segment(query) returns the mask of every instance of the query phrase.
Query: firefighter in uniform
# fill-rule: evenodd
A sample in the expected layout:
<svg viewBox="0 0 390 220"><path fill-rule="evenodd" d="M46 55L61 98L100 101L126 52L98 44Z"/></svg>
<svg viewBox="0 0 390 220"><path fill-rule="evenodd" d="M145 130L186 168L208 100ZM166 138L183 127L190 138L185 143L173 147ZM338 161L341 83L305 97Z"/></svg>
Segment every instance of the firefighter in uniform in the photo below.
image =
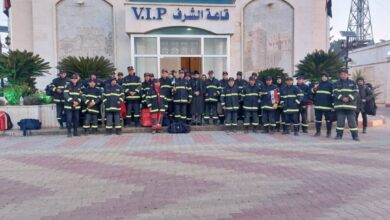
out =
<svg viewBox="0 0 390 220"><path fill-rule="evenodd" d="M277 109L275 111L276 130L278 132L282 131L281 130L281 129L285 130L285 122L283 110L283 106L280 103L281 99L280 98ZM278 88L279 92L282 90L285 85L281 76L277 76L276 85Z"/></svg>
<svg viewBox="0 0 390 220"><path fill-rule="evenodd" d="M293 80L290 76L286 81L286 85L282 90L280 94L281 94L281 102L283 105L283 111L285 116L286 130L282 132L284 133L282 134L290 134L290 129L291 125L293 125L294 131L294 135L297 136L299 135L299 121L298 119L299 107L303 97L303 93L302 92L298 87L293 85Z"/></svg>
<svg viewBox="0 0 390 220"><path fill-rule="evenodd" d="M206 124L212 124L210 123L213 119L213 124L216 125L218 121L218 115L217 110L218 102L220 94L220 89L219 91L220 86L219 82L214 76L214 71L210 70L208 73L209 78L206 81L205 85L206 89L205 94L205 100L206 104L204 120L205 120Z"/></svg>
<svg viewBox="0 0 390 220"><path fill-rule="evenodd" d="M263 85L263 83L260 77L258 77L258 73L254 72L252 73L252 77L254 77L256 82L256 84L260 89ZM262 123L262 110L260 106L258 109L258 114L259 122Z"/></svg>
<svg viewBox="0 0 390 220"><path fill-rule="evenodd" d="M240 71L238 71L236 75L235 85L236 85L238 89L240 94L242 94L242 90L246 87L248 83L242 78L243 73ZM243 102L241 101L240 102L238 113L238 120L243 120L244 117ZM240 101L241 99L242 100L242 97L240 97Z"/></svg>
<svg viewBox="0 0 390 220"><path fill-rule="evenodd" d="M136 127L138 127L140 122L140 118L141 96L141 82L139 77L135 75L134 67L130 66L126 69L128 70L128 74L123 80L122 88L123 88L125 94L126 106L126 118L125 122L126 126L130 126L132 117Z"/></svg>
<svg viewBox="0 0 390 220"><path fill-rule="evenodd" d="M110 135L111 133L112 135L112 131L115 127L115 133L118 135L122 134L121 133L121 129L122 127L120 123L120 119L121 103L123 103L124 99L123 98L124 94L122 89L117 83L117 82L116 78L112 78L110 84L106 86L105 90L103 94L103 101L105 105L106 119L107 123L106 124L106 134Z"/></svg>
<svg viewBox="0 0 390 220"><path fill-rule="evenodd" d="M259 125L258 109L260 108L260 88L258 84L256 84L256 80L252 75L249 79L249 84L243 90L243 95L242 93L243 101L243 106L245 114L244 123L245 128L245 132L248 133L249 129L249 126L252 126L253 132L257 134L257 129L256 129Z"/></svg>
<svg viewBox="0 0 390 220"><path fill-rule="evenodd" d="M326 72L321 75L321 82L315 85L311 88L311 92L314 102L316 131L315 135L316 137L321 136L322 118L325 117L327 132L327 137L329 138L331 137L332 123L331 118L331 114L333 110L333 84L329 80L329 76Z"/></svg>
<svg viewBox="0 0 390 220"><path fill-rule="evenodd" d="M101 91L100 89L96 87L96 81L92 79L90 79L88 83L88 87L85 88L83 94L83 99L86 107L85 112L85 116L83 128L84 128L84 134L86 135L91 132L90 128L91 130L92 128L92 133L97 133L98 125L98 116L100 112L101 95Z"/></svg>
<svg viewBox="0 0 390 220"><path fill-rule="evenodd" d="M340 71L340 79L334 83L334 107L336 111L337 117L337 125L336 130L337 134L336 139L338 140L342 139L344 130L345 122L346 118L348 121L349 128L350 130L354 141L359 141L357 124L355 116L357 101L358 89L356 83L348 78L348 71L344 69Z"/></svg>
<svg viewBox="0 0 390 220"><path fill-rule="evenodd" d="M78 129L80 117L81 104L82 100L82 93L83 87L81 82L80 82L78 74L73 74L71 80L71 82L66 85L64 92L65 105L64 106L66 113L67 123L68 137L72 137L72 133L71 130L73 126L73 136L79 136Z"/></svg>
<svg viewBox="0 0 390 220"><path fill-rule="evenodd" d="M278 101L278 92L278 88L277 86L273 84L272 77L267 75L266 80L266 84L261 87L261 101L262 117L264 129L263 133L268 133L273 134L275 127L276 129L275 114L275 110L277 109Z"/></svg>
<svg viewBox="0 0 390 220"><path fill-rule="evenodd" d="M144 73L144 82L142 82L141 87L141 100L142 108L147 108L146 97L148 91L152 86L151 78L152 74L148 73Z"/></svg>
<svg viewBox="0 0 390 220"><path fill-rule="evenodd" d="M229 76L228 72L224 71L222 74L222 80L220 80L220 84L219 91L222 92L224 88L228 85L229 77L227 76ZM221 125L224 124L224 112L223 110L220 102L218 102L218 107L217 109L218 115L220 122Z"/></svg>
<svg viewBox="0 0 390 220"><path fill-rule="evenodd" d="M297 79L297 86L302 92L303 97L299 108L299 112L298 116L299 118L300 124L302 128L303 133L308 133L307 111L308 105L308 96L310 91L309 86L307 86L304 82L304 77L302 76L298 76Z"/></svg>
<svg viewBox="0 0 390 220"><path fill-rule="evenodd" d="M167 108L167 115L169 118L169 120L170 124L173 120L173 109L172 90L172 80L173 79L169 78L169 74L167 70L163 70L162 72L162 76L159 81L160 81L160 85L161 95L164 96L167 102L168 107Z"/></svg>
<svg viewBox="0 0 390 220"><path fill-rule="evenodd" d="M64 110L64 90L66 86L69 81L66 77L66 75L67 75L65 71L61 69L59 72L59 77L55 78L49 86L50 86L50 88L53 93L53 100L56 105L56 112L57 120L61 128L64 128L63 122Z"/></svg>
<svg viewBox="0 0 390 220"><path fill-rule="evenodd" d="M192 98L190 82L184 79L185 75L184 71L180 70L179 73L179 78L175 79L175 83L173 89L172 88L175 116L175 121L179 121L186 122L187 116L187 105L192 102L191 101Z"/></svg>
<svg viewBox="0 0 390 220"><path fill-rule="evenodd" d="M147 105L150 110L152 122L152 132L153 134L157 132L158 133L162 128L162 123L165 112L168 107L168 104L166 98L161 92L161 86L160 82L156 79L152 87L148 92L146 98Z"/></svg>
<svg viewBox="0 0 390 220"><path fill-rule="evenodd" d="M201 81L200 77L200 73L196 70L193 77L190 82L192 91L192 100L191 105L192 125L196 125L200 126L202 122L202 116L204 112L204 100L205 86L203 82Z"/></svg>
<svg viewBox="0 0 390 220"><path fill-rule="evenodd" d="M228 86L224 88L224 89L221 95L221 103L223 110L224 108L225 116L225 120L226 132L229 133L230 131L234 132L234 127L237 127L238 123L239 98L240 96L238 87L235 85L235 81L233 77L229 78Z"/></svg>

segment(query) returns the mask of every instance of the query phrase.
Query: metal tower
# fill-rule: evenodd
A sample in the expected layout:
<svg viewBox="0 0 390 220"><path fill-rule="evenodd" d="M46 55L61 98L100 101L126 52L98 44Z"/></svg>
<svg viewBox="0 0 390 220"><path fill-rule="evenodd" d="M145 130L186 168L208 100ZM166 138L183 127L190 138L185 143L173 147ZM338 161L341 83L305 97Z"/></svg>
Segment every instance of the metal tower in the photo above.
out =
<svg viewBox="0 0 390 220"><path fill-rule="evenodd" d="M346 30L350 31L355 32L357 36L355 39L351 39L357 41L359 45L364 44L373 44L374 42L370 10L369 5L369 1L367 0L352 0L348 25L348 29Z"/></svg>

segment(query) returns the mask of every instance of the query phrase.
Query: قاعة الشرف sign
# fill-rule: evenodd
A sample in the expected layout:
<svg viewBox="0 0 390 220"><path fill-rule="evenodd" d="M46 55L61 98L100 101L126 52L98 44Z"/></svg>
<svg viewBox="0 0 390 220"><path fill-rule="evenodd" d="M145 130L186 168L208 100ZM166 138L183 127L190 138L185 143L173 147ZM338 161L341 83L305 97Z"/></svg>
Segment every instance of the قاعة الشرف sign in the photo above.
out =
<svg viewBox="0 0 390 220"><path fill-rule="evenodd" d="M138 20L151 20L149 21L158 20L162 20L166 17L175 20L184 22L189 20L194 21L199 20L222 21L228 21L230 18L229 9L218 10L214 10L209 8L199 9L197 10L193 7L187 11L183 12L181 8L176 8L178 9L171 12L169 8L158 7L152 8L154 7L144 7L133 6L131 9L135 19Z"/></svg>

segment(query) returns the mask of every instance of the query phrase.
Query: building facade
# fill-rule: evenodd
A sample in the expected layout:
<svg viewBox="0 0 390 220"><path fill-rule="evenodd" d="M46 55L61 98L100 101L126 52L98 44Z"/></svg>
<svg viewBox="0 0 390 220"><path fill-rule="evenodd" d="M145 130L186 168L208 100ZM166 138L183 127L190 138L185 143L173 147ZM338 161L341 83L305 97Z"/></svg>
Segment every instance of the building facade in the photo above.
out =
<svg viewBox="0 0 390 220"><path fill-rule="evenodd" d="M390 107L390 72L389 74L390 66L390 41L385 42L379 43L374 45L354 50L350 54L350 58L352 59L350 73L353 74L357 71L360 71L363 75L367 83L370 83L375 86L380 86L376 92L380 93L377 98L377 102L381 104L385 104L387 108Z"/></svg>
<svg viewBox="0 0 390 220"><path fill-rule="evenodd" d="M23 0L13 0L10 24L10 30L12 41L12 49L25 49L37 53L50 62L53 69L52 74L36 80L41 89L54 78L58 61L67 56L103 56L111 60L119 71L125 72L127 66L134 65L139 76L146 72L159 73L161 69L177 69L198 70L205 74L208 70L214 70L219 78L223 70L232 73L242 71L247 74L271 67L282 67L288 73L292 74L297 63L308 53L316 49L328 49L328 21L323 0L176 0Z"/></svg>

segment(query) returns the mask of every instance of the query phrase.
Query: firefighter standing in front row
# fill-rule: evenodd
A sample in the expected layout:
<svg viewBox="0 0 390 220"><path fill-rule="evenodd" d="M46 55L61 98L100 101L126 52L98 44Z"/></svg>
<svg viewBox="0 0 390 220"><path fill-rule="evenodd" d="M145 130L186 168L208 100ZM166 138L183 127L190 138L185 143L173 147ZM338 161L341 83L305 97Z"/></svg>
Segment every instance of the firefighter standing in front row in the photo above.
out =
<svg viewBox="0 0 390 220"><path fill-rule="evenodd" d="M55 78L49 86L51 90L53 93L53 100L56 105L56 110L57 120L60 126L60 129L64 127L63 123L64 107L64 90L66 86L69 81L66 77L66 75L67 75L65 71L61 69L59 72L59 77Z"/></svg>
<svg viewBox="0 0 390 220"><path fill-rule="evenodd" d="M302 76L298 76L297 79L297 86L302 92L302 99L301 103L299 107L299 112L298 116L302 130L303 133L308 133L308 125L307 116L308 100L309 90L310 92L309 86L307 86L304 82L304 77Z"/></svg>
<svg viewBox="0 0 390 220"><path fill-rule="evenodd" d="M166 98L161 92L161 86L160 82L156 79L153 84L151 88L148 92L146 98L147 105L150 110L152 122L152 133L158 133L162 128L162 126L163 118L167 108L168 108L168 104Z"/></svg>
<svg viewBox="0 0 390 220"><path fill-rule="evenodd" d="M290 134L290 129L293 124L294 135L297 136L299 135L299 121L298 119L299 107L303 97L302 92L298 87L293 85L293 80L290 76L286 81L286 86L284 87L280 93L281 95L281 103L283 106L283 111L285 116L286 130L282 132L284 133L282 134Z"/></svg>
<svg viewBox="0 0 390 220"><path fill-rule="evenodd" d="M64 106L66 113L67 123L68 137L72 137L72 133L71 130L73 127L73 136L79 136L78 129L80 117L81 104L82 100L82 93L83 87L78 74L73 74L71 80L71 82L66 85L64 92L65 105Z"/></svg>
<svg viewBox="0 0 390 220"><path fill-rule="evenodd" d="M331 114L333 110L333 84L329 81L329 77L327 73L323 73L321 76L321 82L315 85L311 90L314 102L315 116L316 133L315 134L316 137L321 136L322 118L325 117L327 133L327 137L330 138L331 136L332 123L331 118Z"/></svg>
<svg viewBox="0 0 390 220"><path fill-rule="evenodd" d="M179 73L179 78L175 79L175 82L172 90L173 94L175 121L179 121L186 122L187 116L187 105L192 102L191 101L192 98L190 82L184 79L185 75L184 71L180 70Z"/></svg>
<svg viewBox="0 0 390 220"><path fill-rule="evenodd" d="M245 131L247 134L249 130L249 126L252 126L253 133L257 133L257 128L259 125L259 121L258 110L260 107L260 87L257 83L256 85L256 80L252 75L249 79L249 84L243 90L242 96L243 98L243 106L245 114L244 121Z"/></svg>
<svg viewBox="0 0 390 220"><path fill-rule="evenodd" d="M160 83L160 89L161 95L163 95L166 99L168 107L166 113L166 117L170 118L169 119L169 123L172 123L173 121L173 112L174 114L172 95L172 79L168 76L170 76L168 71L166 70L162 70L162 77L159 79Z"/></svg>
<svg viewBox="0 0 390 220"><path fill-rule="evenodd" d="M277 86L273 84L272 77L267 75L266 80L266 84L261 87L261 100L262 118L264 129L263 133L268 133L273 134L275 127L276 129L275 115L275 111L277 107L279 101L278 88Z"/></svg>
<svg viewBox="0 0 390 220"><path fill-rule="evenodd" d="M219 82L219 91L221 91L222 92L225 87L228 86L229 76L228 72L224 71L222 74L222 78ZM220 124L223 125L224 123L224 112L220 103L221 102L218 102L217 109L218 116L220 121Z"/></svg>
<svg viewBox="0 0 390 220"><path fill-rule="evenodd" d="M217 111L218 104L220 93L220 86L219 82L214 76L214 70L213 72L212 70L208 72L209 78L206 80L205 85L206 89L205 94L205 114L204 119L207 125L208 124L212 124L209 122L213 121L213 124L216 125L219 119Z"/></svg>
<svg viewBox="0 0 390 220"><path fill-rule="evenodd" d="M355 82L349 79L348 78L348 70L342 69L339 74L340 78L337 82L334 83L334 107L336 111L337 117L337 124L336 131L337 133L336 140L342 139L345 125L345 121L347 118L348 124L354 141L360 141L358 134L357 122L356 121L355 114L357 102L358 88Z"/></svg>
<svg viewBox="0 0 390 220"><path fill-rule="evenodd" d="M230 131L234 132L234 128L237 127L238 123L238 114L240 98L239 90L237 86L235 85L235 81L233 77L229 78L228 86L224 88L224 89L221 94L221 103L223 110L224 108L225 116L225 125L227 129L226 132L230 133Z"/></svg>
<svg viewBox="0 0 390 220"><path fill-rule="evenodd" d="M83 126L84 130L84 134L86 135L92 132L96 134L98 129L98 116L100 112L101 95L101 91L100 89L96 87L96 83L97 82L92 79L90 79L88 83L88 87L84 90L84 94L83 94L85 106L86 106L85 113L84 125Z"/></svg>
<svg viewBox="0 0 390 220"><path fill-rule="evenodd" d="M278 132L282 131L280 130L285 130L285 121L284 117L283 108L282 104L280 104L281 99L280 98L277 109L275 111L276 130ZM285 85L281 76L277 76L276 84L277 88L278 86L279 94Z"/></svg>
<svg viewBox="0 0 390 220"><path fill-rule="evenodd" d="M103 101L105 105L106 121L107 121L106 126L106 134L109 134L108 135L112 134L112 131L115 127L115 131L117 135L121 135L121 129L122 127L120 123L120 118L121 104L124 100L123 98L124 94L122 89L117 83L117 82L116 78L112 78L110 84L106 86L105 90L103 94Z"/></svg>
<svg viewBox="0 0 390 220"><path fill-rule="evenodd" d="M123 83L123 89L125 94L126 106L126 118L125 123L127 127L131 127L131 119L133 118L134 123L136 127L138 127L140 122L140 118L141 96L141 82L139 77L135 75L135 71L133 67L129 66L127 69L128 71L128 75L124 78Z"/></svg>

